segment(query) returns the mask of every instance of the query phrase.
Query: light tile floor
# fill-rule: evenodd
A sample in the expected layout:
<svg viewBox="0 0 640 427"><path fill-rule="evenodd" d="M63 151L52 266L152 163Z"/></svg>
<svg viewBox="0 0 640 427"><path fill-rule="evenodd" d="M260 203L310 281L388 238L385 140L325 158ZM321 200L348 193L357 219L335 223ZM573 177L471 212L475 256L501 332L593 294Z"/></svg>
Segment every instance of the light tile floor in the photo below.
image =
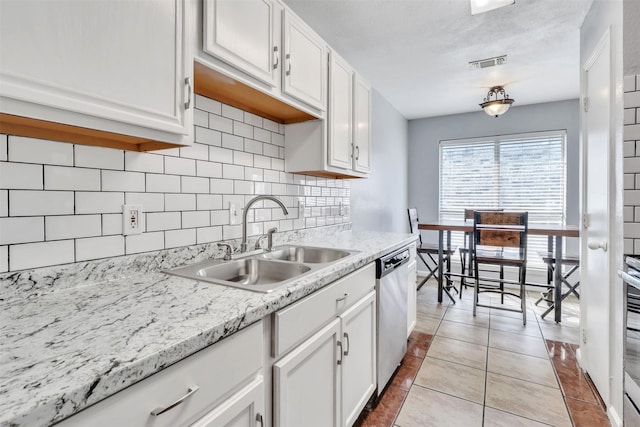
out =
<svg viewBox="0 0 640 427"><path fill-rule="evenodd" d="M580 372L574 359L567 361L564 355L576 351L579 334L579 300L570 297L564 301L562 323L556 325L551 312L544 320L539 316L546 310L546 304L534 305L539 296L539 291L529 291L527 298L527 325L522 325L522 314L486 308L478 308L477 315L473 316L473 292L471 288L464 291L462 300L456 296L456 305L446 298L442 304L437 303L437 286L432 279L419 291L417 323L407 356L377 408L369 414L364 413L358 425L382 427L465 426L579 426L582 419L587 421L589 426L608 425L586 378ZM571 405L579 409L570 414ZM491 304L500 302L491 296ZM576 398L570 394L583 393ZM562 358L555 354L562 350Z"/></svg>

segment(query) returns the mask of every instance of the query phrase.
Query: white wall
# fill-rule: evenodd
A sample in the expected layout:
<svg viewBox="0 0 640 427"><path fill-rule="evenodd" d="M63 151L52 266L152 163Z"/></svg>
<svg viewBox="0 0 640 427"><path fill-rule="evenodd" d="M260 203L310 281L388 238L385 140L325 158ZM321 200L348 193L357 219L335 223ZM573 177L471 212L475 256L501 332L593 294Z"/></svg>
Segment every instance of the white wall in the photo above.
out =
<svg viewBox="0 0 640 427"><path fill-rule="evenodd" d="M624 62L624 76L640 74L640 1L636 0L625 0L623 5L624 13Z"/></svg>
<svg viewBox="0 0 640 427"><path fill-rule="evenodd" d="M407 198L408 121L374 89L372 103L372 173L368 179L351 180L351 211L352 229L397 232L408 232L408 223L406 209L408 205Z"/></svg>
<svg viewBox="0 0 640 427"><path fill-rule="evenodd" d="M623 25L623 1L595 0L581 28L580 52L581 56L580 64L584 64L589 58L607 30L611 31L612 68L611 72L613 93L614 110L613 125L615 130L612 155L615 165L611 172L613 181L613 190L610 197L615 210L612 214L616 222L612 223L609 254L611 258L609 286L610 292L610 343L609 347L610 371L610 391L609 414L613 425L619 422L622 416L622 380L623 346L622 342L623 324L623 304L621 283L616 274L616 270L622 266L623 236L623 202L622 198L623 188L622 152L623 112L623 67L622 63ZM588 298L582 298L581 313L589 313L585 303ZM587 277L582 279L586 290L589 285ZM606 284L597 283L593 285L601 286Z"/></svg>
<svg viewBox="0 0 640 427"><path fill-rule="evenodd" d="M579 214L579 198L578 194L579 180L579 107L578 99L557 102L513 107L504 115L498 118L490 117L478 108L477 112L413 120L409 121L409 204L418 208L421 220L438 219L439 177L439 141L444 140L562 129L567 130L567 223L578 224ZM435 232L429 235L424 234L425 238L436 242L437 236Z"/></svg>

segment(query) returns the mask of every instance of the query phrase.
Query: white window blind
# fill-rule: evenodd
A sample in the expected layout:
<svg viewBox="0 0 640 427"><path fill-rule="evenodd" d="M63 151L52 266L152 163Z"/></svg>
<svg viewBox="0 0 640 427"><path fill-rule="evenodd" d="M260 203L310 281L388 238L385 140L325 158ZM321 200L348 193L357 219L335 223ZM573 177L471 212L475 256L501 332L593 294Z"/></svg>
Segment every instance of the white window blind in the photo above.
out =
<svg viewBox="0 0 640 427"><path fill-rule="evenodd" d="M564 224L566 208L566 131L553 131L547 132L460 140L440 141L440 189L439 214L441 219L464 219L464 209L503 209L507 211L529 211L529 223ZM536 252L547 250L547 237L530 235L528 239L529 265L543 266ZM462 236L453 236L453 244L462 245Z"/></svg>

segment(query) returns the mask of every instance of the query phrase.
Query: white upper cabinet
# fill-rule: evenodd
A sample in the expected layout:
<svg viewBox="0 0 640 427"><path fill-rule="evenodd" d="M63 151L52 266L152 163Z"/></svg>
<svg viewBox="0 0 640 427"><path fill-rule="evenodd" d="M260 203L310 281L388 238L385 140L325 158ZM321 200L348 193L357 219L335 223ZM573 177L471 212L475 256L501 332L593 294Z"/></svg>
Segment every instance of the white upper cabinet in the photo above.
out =
<svg viewBox="0 0 640 427"><path fill-rule="evenodd" d="M248 73L272 87L277 87L280 74L279 62L280 58L278 33L275 29L276 6L272 0L210 0L204 2L204 37L203 50Z"/></svg>
<svg viewBox="0 0 640 427"><path fill-rule="evenodd" d="M367 173L371 172L371 95L371 89L368 83L361 78L357 73L354 73L354 102L353 107L354 111L353 132L353 148L354 152L353 163L353 169L358 172Z"/></svg>
<svg viewBox="0 0 640 427"><path fill-rule="evenodd" d="M284 92L317 108L322 111L326 109L327 52L326 43L302 21L290 12L285 9L283 23L284 63Z"/></svg>
<svg viewBox="0 0 640 427"><path fill-rule="evenodd" d="M328 162L330 166L351 169L352 159L353 124L353 78L354 72L350 65L336 54L335 52L331 52L330 69L330 74L331 78L329 84L330 93L329 118L329 129Z"/></svg>
<svg viewBox="0 0 640 427"><path fill-rule="evenodd" d="M2 113L110 132L181 144L191 144L188 137L192 132L192 60L185 41L185 2L180 0L144 1L35 1L3 0L0 5L0 109Z"/></svg>

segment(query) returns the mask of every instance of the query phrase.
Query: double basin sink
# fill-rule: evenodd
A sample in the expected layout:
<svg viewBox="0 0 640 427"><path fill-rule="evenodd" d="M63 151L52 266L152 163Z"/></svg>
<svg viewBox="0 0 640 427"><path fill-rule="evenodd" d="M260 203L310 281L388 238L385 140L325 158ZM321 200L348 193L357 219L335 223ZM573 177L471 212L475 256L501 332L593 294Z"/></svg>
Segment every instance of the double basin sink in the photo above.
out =
<svg viewBox="0 0 640 427"><path fill-rule="evenodd" d="M275 248L271 251L252 255L246 257L228 261L216 260L209 260L165 271L166 273L197 280L258 292L270 292L296 279L356 253L356 251L293 245L288 245Z"/></svg>

